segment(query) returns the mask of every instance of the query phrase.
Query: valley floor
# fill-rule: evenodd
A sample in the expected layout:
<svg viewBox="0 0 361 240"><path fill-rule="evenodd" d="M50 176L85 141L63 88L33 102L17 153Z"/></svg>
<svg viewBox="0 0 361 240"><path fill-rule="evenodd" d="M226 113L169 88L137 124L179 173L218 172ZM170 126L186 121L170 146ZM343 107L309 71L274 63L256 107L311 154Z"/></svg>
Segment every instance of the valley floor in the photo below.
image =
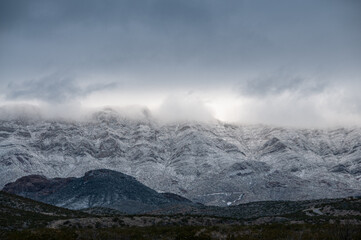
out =
<svg viewBox="0 0 361 240"><path fill-rule="evenodd" d="M17 240L32 239L52 239L56 240L69 239L85 240L92 239L110 240L123 239L238 239L253 240L258 239L269 240L273 239L302 240L315 239L313 240L324 239L332 240L347 239L361 239L361 229L359 225L347 224L318 224L314 225L310 224L272 224L268 225L244 226L237 225L197 226L160 226L138 227L124 227L102 228L86 228L66 227L58 229L54 229L48 228L18 231L2 234L1 239Z"/></svg>
<svg viewBox="0 0 361 240"><path fill-rule="evenodd" d="M188 213L182 208L182 213L176 213L168 209L163 211L151 212L146 215L138 214L134 215L124 214L108 209L99 208L76 211L58 207L4 192L0 192L0 240L63 239L85 240L148 239L244 239L252 240L257 239L267 240L275 239L300 240L317 239L337 240L342 239L346 240L361 239L361 198L325 199L308 201L288 202L283 201L275 202L259 202L224 208L200 206L200 209L192 208Z"/></svg>

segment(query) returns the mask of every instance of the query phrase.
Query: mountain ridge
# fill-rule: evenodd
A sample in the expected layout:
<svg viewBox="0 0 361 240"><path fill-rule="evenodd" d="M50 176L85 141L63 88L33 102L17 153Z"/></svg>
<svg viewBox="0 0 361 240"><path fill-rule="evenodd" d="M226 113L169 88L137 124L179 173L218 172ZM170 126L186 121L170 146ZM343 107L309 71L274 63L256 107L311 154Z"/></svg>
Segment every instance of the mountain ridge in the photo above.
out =
<svg viewBox="0 0 361 240"><path fill-rule="evenodd" d="M58 121L0 121L0 187L24 175L35 174L44 175L49 178L58 177L79 177L89 170L106 168L122 172L132 176L145 185L159 192L171 192L204 204L224 206L254 201L279 200L294 200L324 198L333 198L360 195L361 191L359 185L361 177L361 128L317 129L296 129L264 126L260 125L236 125L219 122L205 123L192 123L160 124L149 117L141 119L129 119L110 109L97 112L89 121L76 122Z"/></svg>
<svg viewBox="0 0 361 240"><path fill-rule="evenodd" d="M158 209L164 206L183 205L196 205L189 200L175 194L167 193L159 193L147 187L139 182L133 177L116 171L105 169L87 171L82 178L49 178L31 175L20 178L16 181L5 185L3 191L46 203L60 207L77 210L82 209L100 207L111 208L131 214L145 212Z"/></svg>

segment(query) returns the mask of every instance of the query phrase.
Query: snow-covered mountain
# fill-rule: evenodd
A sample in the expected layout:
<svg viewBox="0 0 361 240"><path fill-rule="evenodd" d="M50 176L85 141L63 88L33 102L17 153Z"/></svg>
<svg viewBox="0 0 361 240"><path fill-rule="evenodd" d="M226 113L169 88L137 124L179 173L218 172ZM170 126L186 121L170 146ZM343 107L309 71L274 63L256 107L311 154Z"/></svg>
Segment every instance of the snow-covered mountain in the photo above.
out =
<svg viewBox="0 0 361 240"><path fill-rule="evenodd" d="M105 109L94 114L89 120L76 122L66 121L33 120L29 119L0 121L0 187L25 175L38 174L50 177L78 177L90 170L104 168L116 170L132 176L147 186L160 192L172 192L196 201L211 205L232 205L244 202L264 200L295 200L321 198L342 197L361 194L361 128L316 130L304 129L279 128L257 125L233 125L220 122L206 123L195 123L161 124L147 115L137 120L123 117L111 109Z"/></svg>

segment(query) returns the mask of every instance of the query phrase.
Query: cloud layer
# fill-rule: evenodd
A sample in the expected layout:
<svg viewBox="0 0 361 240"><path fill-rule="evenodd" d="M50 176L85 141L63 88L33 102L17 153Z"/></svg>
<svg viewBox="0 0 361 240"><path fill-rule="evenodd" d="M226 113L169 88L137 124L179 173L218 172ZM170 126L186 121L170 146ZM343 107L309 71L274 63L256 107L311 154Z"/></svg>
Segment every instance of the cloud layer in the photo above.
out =
<svg viewBox="0 0 361 240"><path fill-rule="evenodd" d="M192 116L196 119L208 119L210 115L225 120L252 123L279 124L316 126L358 124L361 114L360 99L357 89L361 89L361 17L359 13L361 2L357 0L297 0L293 1L285 0L268 1L234 0L219 1L213 0L186 1L182 0L157 0L143 1L125 0L83 1L65 0L61 1L51 0L5 0L0 2L0 104L26 102L50 105L56 107L78 105L84 108L105 105L144 105L168 119ZM191 104L187 92L193 92Z"/></svg>

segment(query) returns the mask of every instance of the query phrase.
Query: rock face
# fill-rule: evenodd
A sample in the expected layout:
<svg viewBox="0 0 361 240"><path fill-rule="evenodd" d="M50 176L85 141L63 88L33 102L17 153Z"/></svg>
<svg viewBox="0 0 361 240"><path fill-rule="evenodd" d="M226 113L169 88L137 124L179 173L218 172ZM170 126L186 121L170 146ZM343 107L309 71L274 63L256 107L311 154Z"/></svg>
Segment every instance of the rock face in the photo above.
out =
<svg viewBox="0 0 361 240"><path fill-rule="evenodd" d="M104 207L116 209L126 213L137 213L149 211L168 206L186 204L194 205L191 201L175 194L161 194L145 186L132 177L115 171L104 169L87 171L84 176L80 178L59 178L49 179L43 176L33 175L23 177L14 182L6 184L3 191L61 207L73 209L79 209L99 207Z"/></svg>
<svg viewBox="0 0 361 240"><path fill-rule="evenodd" d="M276 200L294 200L324 198L335 198L361 194L361 128L346 128L318 130L278 128L265 126L239 125L226 124L221 122L201 123L161 124L147 116L137 120L122 117L110 109L95 113L90 120L80 122L58 121L39 121L25 120L0 121L0 187L20 177L32 174L43 175L47 177L78 177L90 170L105 168L119 171L134 177L143 184L159 192L171 192L201 203L224 206L253 201Z"/></svg>

